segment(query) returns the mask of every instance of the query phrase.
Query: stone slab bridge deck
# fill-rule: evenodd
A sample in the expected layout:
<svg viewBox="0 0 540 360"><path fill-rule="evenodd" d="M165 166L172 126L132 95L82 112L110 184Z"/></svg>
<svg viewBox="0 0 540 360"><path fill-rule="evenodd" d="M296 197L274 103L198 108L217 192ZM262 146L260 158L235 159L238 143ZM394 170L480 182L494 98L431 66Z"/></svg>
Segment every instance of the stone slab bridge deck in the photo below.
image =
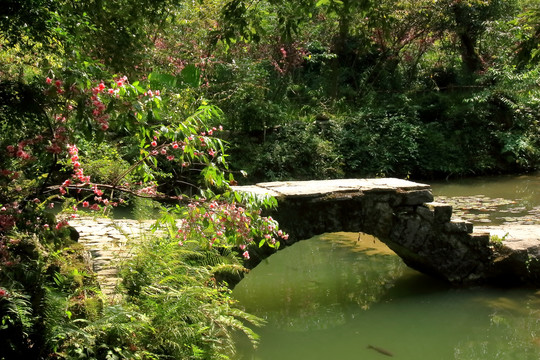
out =
<svg viewBox="0 0 540 360"><path fill-rule="evenodd" d="M501 284L532 283L540 286L540 226L479 227L475 229L470 222L452 217L452 206L435 202L429 185L393 178L376 179L349 179L310 181L295 181L260 183L255 185L233 187L236 191L275 196L279 207L270 214L279 222L282 229L290 234L289 240L282 244L281 248L322 233L342 231L367 233L377 237L396 253L410 267L422 272L445 280L456 285L467 285L487 282ZM251 269L276 250L267 248L250 247L251 257L246 266ZM496 242L490 241L490 232L504 240Z"/></svg>
<svg viewBox="0 0 540 360"><path fill-rule="evenodd" d="M367 233L377 237L394 251L409 266L419 271L445 280L456 285L466 285L490 282L502 284L532 283L540 286L540 226L479 227L475 229L471 223L463 220L452 218L452 206L434 202L430 186L400 179L384 178L380 179L346 179L336 180L275 182L233 187L235 191L275 196L279 206L270 214L280 223L280 227L290 235L286 242L282 241L280 249L322 233L342 231ZM80 233L79 241L88 248L104 294L113 297L116 293L115 288L119 281L117 277L117 264L131 253L126 238L144 237L153 221L90 219L71 220L70 224ZM246 267L253 268L265 258L276 252L273 248L250 246L251 258L245 262ZM504 240L490 243L490 233Z"/></svg>

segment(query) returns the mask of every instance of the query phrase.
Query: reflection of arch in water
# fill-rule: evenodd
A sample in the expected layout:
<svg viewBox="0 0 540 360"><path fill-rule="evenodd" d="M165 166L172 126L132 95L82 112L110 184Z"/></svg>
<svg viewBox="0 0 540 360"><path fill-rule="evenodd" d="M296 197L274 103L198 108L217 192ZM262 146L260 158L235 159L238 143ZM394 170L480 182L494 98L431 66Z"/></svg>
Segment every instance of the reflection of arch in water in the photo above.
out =
<svg viewBox="0 0 540 360"><path fill-rule="evenodd" d="M405 274L419 274L405 266L402 260L385 245L373 237L363 234L359 242L358 233L339 232L321 235L286 248L260 264L235 289L235 297L241 301L248 311L262 317L271 319L273 328L296 331L315 330L324 330L344 325L350 316L359 315L369 308L388 292L395 282Z"/></svg>
<svg viewBox="0 0 540 360"><path fill-rule="evenodd" d="M483 278L490 265L492 252L489 246L489 233L475 234L471 223L460 220L451 220L452 210L451 206L434 203L430 186L398 179L340 179L342 180L261 183L254 186L238 187L234 190L275 196L278 200L278 208L271 214L279 222L282 229L291 235L288 240L281 248L291 245L298 241L325 233L344 231L351 232L362 232L376 236L401 257L408 266L420 271L457 284L470 283ZM253 246L250 249L251 258L246 263L247 268L252 268L276 251L265 247L260 249Z"/></svg>

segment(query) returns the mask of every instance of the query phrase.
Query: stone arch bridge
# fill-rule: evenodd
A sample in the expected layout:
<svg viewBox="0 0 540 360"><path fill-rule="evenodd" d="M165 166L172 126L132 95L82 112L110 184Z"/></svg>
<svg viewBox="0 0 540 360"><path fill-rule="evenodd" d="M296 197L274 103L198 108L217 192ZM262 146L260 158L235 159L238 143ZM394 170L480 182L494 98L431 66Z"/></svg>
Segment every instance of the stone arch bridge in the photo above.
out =
<svg viewBox="0 0 540 360"><path fill-rule="evenodd" d="M524 282L540 285L540 226L517 226L474 229L470 222L452 218L452 209L450 205L433 202L433 196L429 185L391 178L377 179L351 179L260 183L255 185L233 187L237 191L276 196L279 207L270 213L280 223L280 227L290 235L288 240L281 245L280 249L322 233L342 231L367 233L377 237L394 251L409 266L419 271L445 280L456 285L465 285L489 282L514 284ZM93 268L96 272L104 294L114 296L118 280L116 267L120 260L131 255L127 241L128 237L144 237L153 221L140 222L135 220L83 219L70 220L70 224L78 231L80 242L88 248ZM251 258L245 264L247 268L253 268L265 258L277 251L268 247L259 248L253 245L250 249ZM490 233L504 239L498 242L490 242Z"/></svg>
<svg viewBox="0 0 540 360"><path fill-rule="evenodd" d="M350 179L259 183L251 186L237 186L233 190L277 197L279 207L270 213L290 236L280 249L299 241L324 233L342 231L367 233L377 237L396 253L410 267L419 271L445 280L457 286L487 282L532 282L540 285L540 234L537 227L513 228L510 235L505 229L482 229L475 231L471 222L452 218L452 209L450 205L435 202L429 185L393 178L375 179ZM254 246L250 250L251 257L245 265L252 268L276 251L268 247L260 249ZM490 241L490 233L485 230L489 230L505 240L497 242Z"/></svg>

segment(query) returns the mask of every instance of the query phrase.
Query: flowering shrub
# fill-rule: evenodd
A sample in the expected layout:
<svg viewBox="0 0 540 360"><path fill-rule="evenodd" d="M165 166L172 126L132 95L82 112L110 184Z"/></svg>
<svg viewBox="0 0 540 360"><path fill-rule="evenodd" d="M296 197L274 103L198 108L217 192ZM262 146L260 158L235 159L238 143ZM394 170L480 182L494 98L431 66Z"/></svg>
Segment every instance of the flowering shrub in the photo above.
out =
<svg viewBox="0 0 540 360"><path fill-rule="evenodd" d="M29 138L14 139L5 146L6 162L0 172L0 180L10 189L1 195L0 234L20 225L22 207L43 210L47 206L53 206L53 200L75 199L75 203L69 206L70 217L76 217L80 208L89 211L105 211L123 203L128 196L176 201L178 205L166 216L179 218L174 232L180 244L191 241L202 241L204 246L236 246L243 250L243 256L249 259L248 245L253 244L277 247L284 236L273 219L261 216L261 207L273 205L267 200L256 204L251 199L232 194L228 185L234 181L232 175L226 176L227 166L224 142L219 137L222 125L209 125L221 116L220 110L203 102L196 112L184 120L175 119L177 104L173 100L175 88L157 89L139 82L130 83L127 77L122 76L106 81L96 81L47 77L44 82L44 92L47 100L43 105L48 121L42 132ZM84 167L84 148L79 148L77 142L83 139L117 141L129 135L131 139L125 142L137 156L126 159L131 165L108 183L95 183ZM39 229L60 231L68 224L65 218L54 224L39 224ZM35 173L20 171L30 166L34 166ZM172 224L171 220L166 218L161 222ZM139 181L125 181L128 176ZM163 179L168 186L162 186ZM10 190L15 189L15 197Z"/></svg>
<svg viewBox="0 0 540 360"><path fill-rule="evenodd" d="M2 284L0 291L0 309L27 309L16 313L36 313L31 317L3 317L5 330L21 335L20 339L5 337L6 344L14 349L31 343L33 349L39 348L37 343L47 336L54 336L55 346L77 352L84 349L75 345L80 339L73 335L55 335L40 331L39 321L45 323L46 315L33 308L34 304L48 300L46 291L64 291L81 286L69 285L70 275L58 270L49 254L60 254L69 243L69 220L83 212L104 213L134 197L163 200L174 205L164 209L164 215L156 227L166 226L180 254L185 250L214 251L220 248L233 248L246 259L250 258L249 245L279 247L280 240L286 238L272 218L262 216L261 209L275 204L275 200L251 198L232 192L229 185L236 182L228 170L224 143L219 137L223 129L217 122L221 115L220 109L202 102L194 113L184 118L173 87L158 88L156 82L148 83L131 82L124 76L105 81L82 80L68 77L60 79L51 75L42 82L41 117L31 128L26 121L7 124L0 139L0 269ZM94 176L95 171L85 159L101 141L119 149L117 156L123 163L112 176ZM89 301L92 291L67 295L63 293L61 298ZM65 308L68 318L60 316L51 326L61 323L60 330L73 314L71 307L60 304L58 308ZM62 202L66 214L56 218L48 212ZM123 346L122 354L134 354L137 348L128 341ZM34 273L39 285L14 275ZM227 293L217 289L220 303L226 304ZM27 268L39 257L41 266ZM92 346L103 346L97 343L88 345L87 353ZM70 270L78 277L81 271ZM12 330L23 323L18 331Z"/></svg>
<svg viewBox="0 0 540 360"><path fill-rule="evenodd" d="M273 248L278 248L282 239L288 239L288 235L279 230L277 222L271 217L261 216L261 208L249 205L245 207L236 202L218 199L208 200L203 198L190 203L185 207L178 207L173 209L161 219L162 223L168 224L172 233L176 232L179 247L189 242L199 242L194 239L204 239L204 243L207 247L236 245L242 252L244 258L249 260L250 256L247 247L254 244L261 246L265 244ZM267 199L267 205L276 205ZM171 214L176 215L171 218ZM179 217L179 221L174 220Z"/></svg>

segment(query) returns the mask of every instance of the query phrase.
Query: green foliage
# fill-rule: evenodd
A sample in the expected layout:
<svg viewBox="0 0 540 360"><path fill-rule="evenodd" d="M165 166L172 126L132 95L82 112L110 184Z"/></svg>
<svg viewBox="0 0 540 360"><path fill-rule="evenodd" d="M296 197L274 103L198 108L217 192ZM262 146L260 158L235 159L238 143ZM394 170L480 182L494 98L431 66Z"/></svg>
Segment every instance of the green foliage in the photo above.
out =
<svg viewBox="0 0 540 360"><path fill-rule="evenodd" d="M0 27L2 30L0 39L5 40L9 46L13 46L17 45L28 46L37 43L48 43L54 35L54 29L51 25L51 20L58 5L56 2L45 0L28 0L24 1L14 0L7 0L3 2L0 12Z"/></svg>
<svg viewBox="0 0 540 360"><path fill-rule="evenodd" d="M0 313L1 323L0 327L1 357L6 359L15 357L40 358L47 356L47 351L55 351L64 338L66 331L76 329L75 320L81 318L95 319L101 308L100 292L84 261L83 248L72 243L67 232L54 233L50 230L33 230L33 235L28 234L24 231L12 231L9 236L1 236L0 245L2 254L0 265Z"/></svg>
<svg viewBox="0 0 540 360"><path fill-rule="evenodd" d="M49 353L59 358L222 358L233 353L232 333L239 330L254 340L255 336L243 321L259 322L236 309L223 282L235 283L244 272L236 253L246 256L259 245L278 247L281 234L274 219L259 216L261 208L272 205L272 199L254 199L230 191L229 185L237 183L231 173L245 168L251 175L243 181L374 176L439 176L536 169L540 160L538 64L540 19L537 4L528 0L481 0L283 1L203 0L192 2L115 0L111 1L7 0L0 9L0 331L0 348L11 357L46 358ZM91 272L80 262L80 249L70 241L70 229L43 210L50 204L63 199L66 208L89 207L91 198L97 210L129 199L142 217L153 216L156 198L175 202L161 220L167 239L151 239L124 272L128 303L104 305Z"/></svg>
<svg viewBox="0 0 540 360"><path fill-rule="evenodd" d="M385 111L376 111L356 114L350 119L345 119L340 138L340 150L344 157L344 163L346 164L348 173L358 173L370 176L386 176L391 175L395 176L406 177L415 170L418 160L418 139L423 131L414 112L404 113L389 109Z"/></svg>
<svg viewBox="0 0 540 360"><path fill-rule="evenodd" d="M124 159L122 157L117 148L108 143L103 142L96 145L94 142L90 142L80 141L79 144L81 153L84 155L81 165L85 168L87 174L90 175L94 182L104 184L114 183L129 167L129 163ZM134 181L130 173L123 178L124 181L129 182Z"/></svg>
<svg viewBox="0 0 540 360"><path fill-rule="evenodd" d="M233 253L220 251L216 248L205 250L198 249L198 244L179 246L177 241L164 238L155 238L140 243L136 256L128 261L123 267L123 282L132 303L149 316L150 323L153 328L151 339L147 344L149 350L163 356L186 359L201 359L228 358L235 352L233 337L237 331L244 333L253 343L257 344L257 337L247 324L261 325L262 320L248 314L236 308L235 303L230 297L230 290L225 286L224 279L238 277L243 268Z"/></svg>
<svg viewBox="0 0 540 360"><path fill-rule="evenodd" d="M332 141L337 131L335 123L327 120L308 124L298 123L277 127L268 132L263 143L259 145L246 141L238 142L238 148L230 151L234 163L245 169L248 173L250 182L266 179L270 180L289 179L305 180L310 179L338 178L343 176L342 162L338 150ZM250 147L255 151L247 153L242 149Z"/></svg>

